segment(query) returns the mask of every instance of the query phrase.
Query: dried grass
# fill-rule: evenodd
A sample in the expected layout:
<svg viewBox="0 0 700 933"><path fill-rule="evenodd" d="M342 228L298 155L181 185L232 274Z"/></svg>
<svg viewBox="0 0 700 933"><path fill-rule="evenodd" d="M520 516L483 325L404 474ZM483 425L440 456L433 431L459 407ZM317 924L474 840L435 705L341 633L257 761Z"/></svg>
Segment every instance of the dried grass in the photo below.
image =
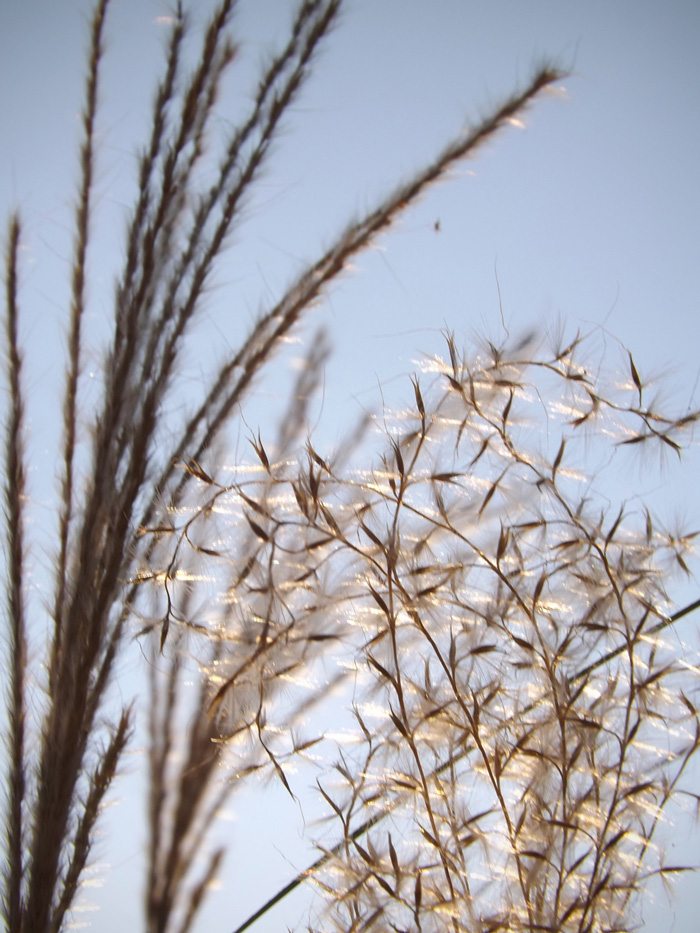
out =
<svg viewBox="0 0 700 933"><path fill-rule="evenodd" d="M221 663L212 672L218 711L258 676L269 719L282 714L273 694L280 660L290 664L289 636L319 623L335 657L344 660L359 732L339 746L336 768L320 767L319 788L341 840L288 888L310 877L328 894L336 929L619 930L632 928L639 895L650 878L691 868L668 865L654 839L669 803L691 793L681 780L699 744L697 658L680 657L667 639L666 590L673 568L684 569L696 536L656 532L648 514L610 513L603 477L581 471L583 446L589 459L606 449L616 463L646 444L676 452L692 430L699 413L668 414L642 404L640 377L611 393L583 362L592 356L591 335L551 349L491 347L476 357L464 356L448 333L446 358L427 361L427 388L415 378L412 404L397 415L386 438L386 452L370 473L347 472L308 445L297 461L273 458L255 441L265 476L250 475L225 488L200 475L230 525L221 538L234 541L248 523L257 539L238 562L223 554L208 559L232 566L236 607L266 606L254 617L259 634L245 656L240 620L230 614L213 631L237 658L223 682ZM212 513L206 507L188 519L188 535L211 540ZM284 577L297 554L304 554L295 577ZM531 430L547 414L547 433Z"/></svg>
<svg viewBox="0 0 700 933"><path fill-rule="evenodd" d="M447 357L429 364L429 392L416 377L411 404L390 429L383 458L365 473L347 470L341 454L323 458L306 438L306 403L315 390L326 352L322 337L313 343L276 443L252 437L255 462L241 467L234 483L219 481L201 466L280 344L350 263L435 181L523 111L560 73L545 65L527 85L344 232L253 325L204 390L194 414L165 436L162 430L177 363L185 352L214 268L340 6L339 0L305 0L297 9L287 43L263 71L249 110L222 143L215 181L202 191L197 172L224 73L237 55L230 31L234 0L222 0L205 28L196 68L186 75L181 62L189 24L177 4L125 243L98 405L90 408L82 374L87 256L91 241L96 107L108 0L100 0L92 18L71 278L57 532L48 645L36 647L47 676L35 723L27 722L27 701L40 676L29 661L26 586L24 402L17 321L19 217L10 220L6 264L8 410L5 460L8 779L3 910L8 931L57 931L67 926L104 802L133 729L133 708L114 708L108 690L131 631L138 629L148 661L149 788L145 926L151 933L191 929L224 850L210 851L198 876L194 870L224 803L245 776L268 769L293 793L285 765L325 743L323 728L301 735L300 719L312 721L332 691L354 684L358 743L319 784L341 838L308 873L331 895L330 921L338 929L592 930L625 928L633 896L652 872L669 871L654 853L655 830L698 743L694 671L678 666L663 640L667 556L684 568L691 538L665 536L598 511L576 484L570 445L581 433L626 446L656 444L678 453L698 414L670 417L643 405L643 383L630 356L631 392L610 395L583 369L580 338L539 356L533 348L495 349L472 361L447 336ZM549 448L540 449L541 432L524 426L534 399L549 399ZM79 424L91 427L91 453L84 464L75 456ZM335 671L318 690L307 683L324 662ZM195 695L184 687L195 663Z"/></svg>

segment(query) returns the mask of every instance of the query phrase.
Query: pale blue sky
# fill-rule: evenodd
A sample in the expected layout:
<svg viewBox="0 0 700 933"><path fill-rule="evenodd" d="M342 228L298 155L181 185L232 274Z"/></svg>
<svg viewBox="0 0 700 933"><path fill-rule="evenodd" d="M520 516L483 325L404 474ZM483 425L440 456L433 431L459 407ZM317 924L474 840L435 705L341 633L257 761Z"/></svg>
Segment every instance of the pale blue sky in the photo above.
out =
<svg viewBox="0 0 700 933"><path fill-rule="evenodd" d="M441 349L440 329L448 325L464 340L475 334L502 336L496 267L506 325L512 333L562 320L572 328L601 324L631 349L642 378L659 373L678 405L699 404L700 290L700 4L693 0L433 0L347 0L342 22L323 48L316 74L297 105L243 228L234 238L210 299L211 339L182 373L183 388L199 385L208 359L220 357L258 310L355 215L372 206L383 191L426 161L450 138L529 75L533 63L549 56L573 74L529 113L525 129L512 128L432 191L320 306L309 324L327 323L335 352L327 372L318 436L329 445L364 407L377 410L380 381L389 398L401 398L419 354ZM51 464L63 328L71 222L89 4L80 0L0 0L0 205L5 213L17 205L24 216L23 292L34 436L29 450L44 469ZM133 151L145 128L163 32L156 19L169 11L161 0L112 0L102 86L98 183L99 216L90 290L90 322L98 361L102 316L109 311L111 275L121 259L121 233L133 183ZM226 933L307 862L298 812L280 804L271 786L262 799L234 803L232 867L199 928ZM237 29L243 53L218 109L222 130L254 83L255 67L290 21L292 0L241 0ZM129 868L138 862L141 842L136 828L121 845L115 873L95 899L110 905L92 919L95 930L136 929L140 894ZM680 513L698 525L697 457L689 458L683 485L649 480L649 492L662 515ZM675 915L663 902L646 910L649 931L693 933L692 880ZM285 389L275 380L265 384L257 414L262 418L274 411ZM272 932L298 921L291 902L254 929ZM37 501L49 504L53 488L50 468L31 476ZM235 867L237 845L249 847L254 831L256 856ZM213 5L208 1L190 4L197 20ZM275 823L265 819L274 797ZM700 842L694 837L694 858L700 863ZM121 813L138 813L131 801Z"/></svg>

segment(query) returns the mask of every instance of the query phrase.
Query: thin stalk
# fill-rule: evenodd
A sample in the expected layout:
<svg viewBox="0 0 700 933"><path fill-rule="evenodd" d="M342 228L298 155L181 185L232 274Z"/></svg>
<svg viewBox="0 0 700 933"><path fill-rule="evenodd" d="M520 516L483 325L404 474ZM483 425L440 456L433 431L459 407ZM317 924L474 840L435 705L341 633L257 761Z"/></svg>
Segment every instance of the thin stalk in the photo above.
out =
<svg viewBox="0 0 700 933"><path fill-rule="evenodd" d="M55 686L57 658L61 653L66 596L66 572L68 541L73 516L74 498L74 459L78 416L77 397L81 360L81 334L85 303L86 268L94 165L94 138L97 107L99 64L102 56L102 35L109 0L100 0L92 20L92 39L88 73L86 100L83 116L83 140L80 159L81 183L76 209L75 253L72 265L72 282L68 353L68 368L64 398L63 425L63 474L61 488L61 509L59 519L59 548L57 574L57 589L54 608L54 633L49 671L49 690Z"/></svg>
<svg viewBox="0 0 700 933"><path fill-rule="evenodd" d="M205 398L182 432L172 449L168 462L155 487L159 496L172 480L178 463L187 455L197 462L219 434L251 385L254 378L268 361L283 339L309 308L315 304L331 283L337 279L355 256L370 246L376 235L386 229L434 183L445 176L456 163L468 157L519 114L546 88L563 77L563 73L550 66L539 69L522 92L515 94L475 128L446 147L437 158L405 184L400 186L374 210L344 231L331 248L292 285L280 302L258 320L239 350L220 370ZM155 497L147 506L141 524L146 528L150 523L158 501ZM176 503L189 479L184 474L172 493ZM323 21L336 12L329 8Z"/></svg>
<svg viewBox="0 0 700 933"><path fill-rule="evenodd" d="M3 911L9 933L19 933L22 927L22 889L25 871L23 847L26 785L25 768L25 690L27 663L27 652L24 595L24 505L26 468L24 464L23 437L24 408L21 377L22 360L18 344L17 324L18 318L18 254L20 235L20 223L17 215L13 215L10 222L6 266L6 330L10 402L11 408L5 448L5 475L6 533L8 548L7 580L5 597L10 625L9 652L10 683L6 703L9 721L8 792L6 831L7 841L7 862L3 875L4 890Z"/></svg>

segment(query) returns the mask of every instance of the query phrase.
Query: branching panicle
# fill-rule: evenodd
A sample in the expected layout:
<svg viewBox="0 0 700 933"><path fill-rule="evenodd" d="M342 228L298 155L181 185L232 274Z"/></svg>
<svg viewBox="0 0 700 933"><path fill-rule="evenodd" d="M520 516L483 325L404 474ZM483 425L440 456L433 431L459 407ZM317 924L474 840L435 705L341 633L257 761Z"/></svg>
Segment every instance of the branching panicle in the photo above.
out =
<svg viewBox="0 0 700 933"><path fill-rule="evenodd" d="M700 730L696 706L688 700L687 659L675 659L661 636L669 621L660 571L677 552L682 560L695 537L657 534L622 511L611 520L600 516L588 481L584 500L572 464L582 431L587 445L614 446L653 417L679 446L698 413L639 412L634 391L606 397L591 377L579 380L586 341L579 336L564 353L536 355L491 347L486 357L465 358L448 335L448 360L427 361L427 379L413 381L414 408L399 415L378 468L369 474L343 474L309 445L296 466L269 458L260 439L253 444L265 466L264 477L239 470L235 485L213 487L218 512L236 527L251 526L255 542L234 565L235 605L253 606L265 592L264 640L246 651L244 631L230 621L221 635L236 646L230 675L217 689L214 708L230 716L251 675L285 659L291 633L300 639L320 604L331 610L323 629L356 663L349 668L358 692L359 751L352 762L341 748L340 787L321 783L321 793L337 820L341 841L307 871L329 894L338 929L371 928L582 929L591 924L621 928L647 878L660 870L654 839L664 810L677 793ZM304 593L288 588L279 564L271 574L272 555L305 553ZM203 508L188 519L186 541L211 540L212 512ZM580 424L576 406L593 391L602 401L595 420ZM549 444L527 427L536 410L547 404ZM382 829L371 830L389 816L404 842L387 850ZM272 675L267 688L267 718L278 716ZM304 664L324 649L309 632ZM214 565L231 559L223 552L206 558ZM674 744L660 734L673 721ZM178 568L186 568L186 553L179 551Z"/></svg>

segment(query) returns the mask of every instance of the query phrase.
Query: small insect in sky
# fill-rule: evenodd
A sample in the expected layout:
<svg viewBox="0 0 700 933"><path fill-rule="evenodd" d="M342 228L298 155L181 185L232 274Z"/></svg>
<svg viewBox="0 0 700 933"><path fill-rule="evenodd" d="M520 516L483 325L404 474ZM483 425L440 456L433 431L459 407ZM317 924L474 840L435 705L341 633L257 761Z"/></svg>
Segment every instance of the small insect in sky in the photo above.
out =
<svg viewBox="0 0 700 933"><path fill-rule="evenodd" d="M434 223L434 231L438 234L441 230L441 224L440 219L436 219Z"/></svg>

